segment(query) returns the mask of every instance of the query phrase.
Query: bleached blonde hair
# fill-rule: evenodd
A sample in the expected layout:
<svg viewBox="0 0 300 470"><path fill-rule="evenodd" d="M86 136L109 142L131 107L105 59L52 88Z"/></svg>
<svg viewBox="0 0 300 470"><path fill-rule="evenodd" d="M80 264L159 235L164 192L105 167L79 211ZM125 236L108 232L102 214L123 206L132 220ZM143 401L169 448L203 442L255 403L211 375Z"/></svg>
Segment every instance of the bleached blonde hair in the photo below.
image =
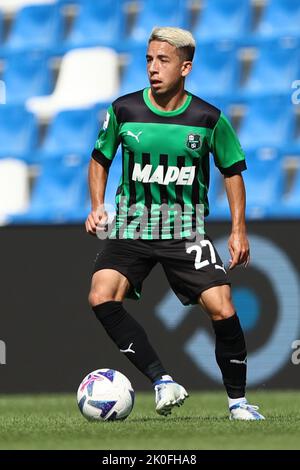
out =
<svg viewBox="0 0 300 470"><path fill-rule="evenodd" d="M148 44L149 43L154 40L167 42L177 48L181 54L184 60L192 61L194 56L195 49L196 43L194 38L190 31L179 28L171 27L154 27L149 38Z"/></svg>

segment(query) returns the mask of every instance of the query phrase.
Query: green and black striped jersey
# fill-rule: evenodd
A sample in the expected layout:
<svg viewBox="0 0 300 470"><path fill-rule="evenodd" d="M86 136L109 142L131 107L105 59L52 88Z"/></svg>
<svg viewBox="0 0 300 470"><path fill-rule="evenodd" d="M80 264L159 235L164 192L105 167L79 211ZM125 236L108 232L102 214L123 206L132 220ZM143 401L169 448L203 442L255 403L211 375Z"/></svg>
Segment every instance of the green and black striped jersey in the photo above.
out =
<svg viewBox="0 0 300 470"><path fill-rule="evenodd" d="M204 216L210 213L207 194L209 185L209 153L213 154L215 164L224 175L235 175L246 169L245 157L235 132L227 119L219 109L188 92L184 105L173 111L162 111L155 107L149 99L149 88L120 97L109 107L103 127L100 132L91 156L108 170L120 143L122 147L122 173L116 195L116 232L122 228L127 220L127 229L121 234L125 238L134 238L133 231L140 230L139 237L145 239L162 238L174 238L174 228L178 221L178 214L182 225L180 231L181 236L187 236L196 223L196 206L203 205ZM147 208L146 222L137 229L137 225L144 213ZM162 213L162 205L168 208L167 218Z"/></svg>

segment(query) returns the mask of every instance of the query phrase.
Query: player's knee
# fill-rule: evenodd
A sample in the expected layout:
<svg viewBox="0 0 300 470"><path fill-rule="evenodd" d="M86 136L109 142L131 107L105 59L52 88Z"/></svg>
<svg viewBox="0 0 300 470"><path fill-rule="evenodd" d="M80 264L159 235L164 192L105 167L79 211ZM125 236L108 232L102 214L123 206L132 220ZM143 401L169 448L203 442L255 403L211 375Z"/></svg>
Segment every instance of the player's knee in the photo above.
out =
<svg viewBox="0 0 300 470"><path fill-rule="evenodd" d="M214 309L211 313L211 319L215 321L224 320L234 315L235 311L233 304L230 302L224 302L214 308Z"/></svg>
<svg viewBox="0 0 300 470"><path fill-rule="evenodd" d="M114 296L108 291L106 290L96 290L92 289L89 294L88 299L88 301L91 307L96 307L94 306L99 305L106 302L115 300Z"/></svg>

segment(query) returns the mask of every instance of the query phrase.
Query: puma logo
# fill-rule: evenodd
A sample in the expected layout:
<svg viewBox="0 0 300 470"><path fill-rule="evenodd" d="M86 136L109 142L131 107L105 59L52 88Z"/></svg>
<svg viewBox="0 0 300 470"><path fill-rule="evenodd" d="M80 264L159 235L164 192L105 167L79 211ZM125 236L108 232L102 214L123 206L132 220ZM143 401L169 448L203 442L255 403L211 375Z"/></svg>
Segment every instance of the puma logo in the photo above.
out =
<svg viewBox="0 0 300 470"><path fill-rule="evenodd" d="M127 135L133 137L135 139L136 139L137 142L140 143L139 138L139 137L142 133L143 131L138 132L138 134L136 135L132 132L129 130L127 131Z"/></svg>
<svg viewBox="0 0 300 470"><path fill-rule="evenodd" d="M224 271L225 275L226 273L226 271L223 264L222 266L215 264L215 269L219 269Z"/></svg>
<svg viewBox="0 0 300 470"><path fill-rule="evenodd" d="M230 360L230 363L241 364L247 365L247 358L244 358L246 359L242 361L236 360L234 359Z"/></svg>
<svg viewBox="0 0 300 470"><path fill-rule="evenodd" d="M126 353L131 352L131 353L135 353L135 351L130 348L133 346L133 343L131 343L128 348L129 349L124 350L120 349L120 352Z"/></svg>

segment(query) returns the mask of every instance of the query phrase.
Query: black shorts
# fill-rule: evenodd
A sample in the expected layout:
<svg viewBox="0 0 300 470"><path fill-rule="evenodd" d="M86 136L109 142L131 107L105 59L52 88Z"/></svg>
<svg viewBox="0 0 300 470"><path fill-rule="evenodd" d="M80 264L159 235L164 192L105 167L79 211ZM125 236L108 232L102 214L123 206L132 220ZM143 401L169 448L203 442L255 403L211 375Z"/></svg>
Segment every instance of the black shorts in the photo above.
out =
<svg viewBox="0 0 300 470"><path fill-rule="evenodd" d="M96 255L94 273L102 269L113 269L123 274L129 281L131 285L126 297L140 299L143 282L157 262L161 264L167 277L169 283L176 295L184 305L196 304L200 293L209 288L226 284L230 285L224 266L210 238L206 234L201 243L193 243L184 239L158 240L106 239L104 249Z"/></svg>

